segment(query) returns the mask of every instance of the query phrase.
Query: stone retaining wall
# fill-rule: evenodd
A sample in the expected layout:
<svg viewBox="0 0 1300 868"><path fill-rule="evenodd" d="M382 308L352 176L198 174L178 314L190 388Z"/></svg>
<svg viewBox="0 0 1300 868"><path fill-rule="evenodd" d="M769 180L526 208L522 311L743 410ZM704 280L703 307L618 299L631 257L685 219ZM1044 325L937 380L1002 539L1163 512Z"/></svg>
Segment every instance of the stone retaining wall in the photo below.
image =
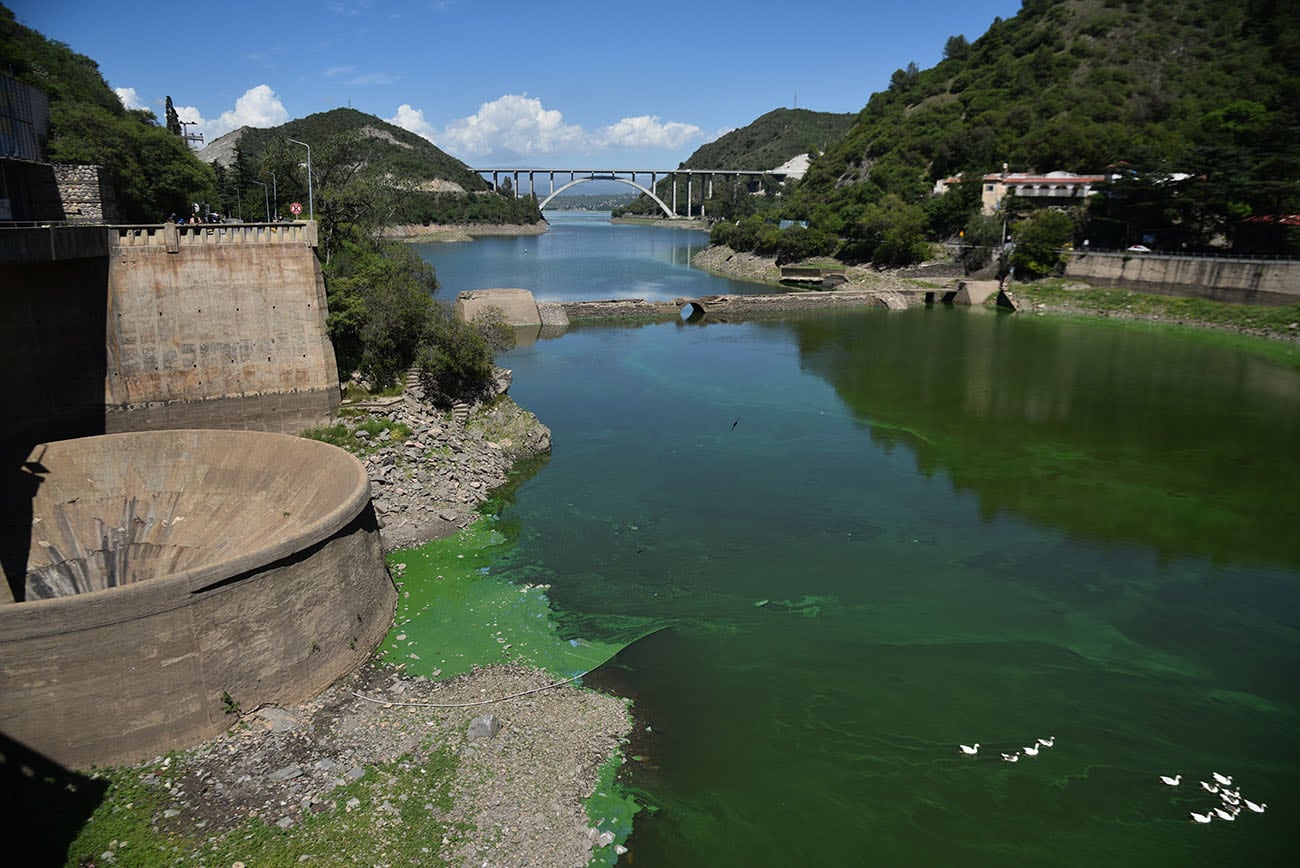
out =
<svg viewBox="0 0 1300 868"><path fill-rule="evenodd" d="M1065 276L1095 285L1127 288L1164 295L1190 295L1228 302L1281 305L1300 302L1300 261L1278 261L1213 257L1188 257L1157 254L1101 253L1074 253L1068 258Z"/></svg>
<svg viewBox="0 0 1300 868"><path fill-rule="evenodd" d="M65 218L70 223L102 224L119 222L121 218L111 184L106 183L100 166L90 165L54 164L53 170Z"/></svg>

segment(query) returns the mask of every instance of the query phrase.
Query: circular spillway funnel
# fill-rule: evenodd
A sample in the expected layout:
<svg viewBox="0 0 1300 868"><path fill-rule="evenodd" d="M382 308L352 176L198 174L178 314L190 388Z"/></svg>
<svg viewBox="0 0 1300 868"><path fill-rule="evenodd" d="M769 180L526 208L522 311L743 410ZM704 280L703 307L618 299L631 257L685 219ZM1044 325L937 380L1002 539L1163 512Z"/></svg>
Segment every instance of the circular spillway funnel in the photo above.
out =
<svg viewBox="0 0 1300 868"><path fill-rule="evenodd" d="M244 431L187 430L128 433L48 443L35 447L25 466L33 481L31 500L9 501L3 519L9 529L25 520L32 529L24 565L5 557L7 587L0 594L0 731L67 766L124 762L191 745L227 727L235 705L248 712L262 704L290 705L303 701L361 663L390 627L397 594L385 566L366 473L356 458L331 445L287 435Z"/></svg>

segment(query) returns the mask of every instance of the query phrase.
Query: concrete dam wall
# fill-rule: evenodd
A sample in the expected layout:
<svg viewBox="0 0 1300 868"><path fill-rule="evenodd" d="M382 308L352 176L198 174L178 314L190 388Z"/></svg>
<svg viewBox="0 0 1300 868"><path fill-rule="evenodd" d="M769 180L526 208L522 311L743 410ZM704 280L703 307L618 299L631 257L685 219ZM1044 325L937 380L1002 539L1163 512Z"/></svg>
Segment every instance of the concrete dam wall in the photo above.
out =
<svg viewBox="0 0 1300 868"><path fill-rule="evenodd" d="M336 362L327 334L324 282L315 254L314 223L125 227L99 227L91 240L69 245L65 234L87 230L6 230L0 255L0 365L17 375L0 398L0 441L32 442L116 431L200 427L296 432L329 419L339 402Z"/></svg>
<svg viewBox="0 0 1300 868"><path fill-rule="evenodd" d="M1197 296L1225 302L1283 305L1300 302L1300 261L1279 261L1209 257L1170 256L1152 253L1140 254L1118 253L1075 253L1068 258L1065 275L1094 285L1126 288L1158 294Z"/></svg>

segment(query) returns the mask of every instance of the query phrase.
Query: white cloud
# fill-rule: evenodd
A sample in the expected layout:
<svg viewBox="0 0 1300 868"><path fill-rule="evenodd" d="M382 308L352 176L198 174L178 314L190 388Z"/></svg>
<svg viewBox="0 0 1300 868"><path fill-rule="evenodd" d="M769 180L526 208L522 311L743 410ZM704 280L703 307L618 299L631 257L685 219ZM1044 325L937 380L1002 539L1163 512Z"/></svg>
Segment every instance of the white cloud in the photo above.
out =
<svg viewBox="0 0 1300 868"><path fill-rule="evenodd" d="M388 122L433 141L435 133L434 127L426 121L422 110L416 109L408 104L403 104L398 107L395 117L387 118Z"/></svg>
<svg viewBox="0 0 1300 868"><path fill-rule="evenodd" d="M266 128L283 124L291 118L276 93L267 85L263 84L249 89L236 101L235 108L224 112L214 120L205 120L197 108L191 107L176 107L178 115L182 121L197 121L199 131L203 132L207 142L241 126Z"/></svg>
<svg viewBox="0 0 1300 868"><path fill-rule="evenodd" d="M461 159L526 160L564 152L588 152L613 149L673 149L706 135L698 126L676 122L662 122L656 115L626 118L590 134L579 125L565 123L562 112L546 109L538 98L509 94L482 105L475 115L453 121L441 130L434 129L421 111L407 104L401 105L390 122L423 136Z"/></svg>
<svg viewBox="0 0 1300 868"><path fill-rule="evenodd" d="M140 98L137 92L134 88L124 87L117 87L114 91L125 108L129 110L135 110L149 108Z"/></svg>
<svg viewBox="0 0 1300 868"><path fill-rule="evenodd" d="M705 137L702 129L695 125L671 121L663 124L658 116L644 115L643 116L624 118L614 124L601 128L593 139L597 146L616 148L639 149L655 148L660 149L673 149L681 147L691 141Z"/></svg>
<svg viewBox="0 0 1300 868"><path fill-rule="evenodd" d="M531 158L585 147L586 133L580 126L566 124L560 111L544 109L540 100L523 95L508 94L482 105L475 115L454 121L433 137L434 142L451 153L468 157Z"/></svg>

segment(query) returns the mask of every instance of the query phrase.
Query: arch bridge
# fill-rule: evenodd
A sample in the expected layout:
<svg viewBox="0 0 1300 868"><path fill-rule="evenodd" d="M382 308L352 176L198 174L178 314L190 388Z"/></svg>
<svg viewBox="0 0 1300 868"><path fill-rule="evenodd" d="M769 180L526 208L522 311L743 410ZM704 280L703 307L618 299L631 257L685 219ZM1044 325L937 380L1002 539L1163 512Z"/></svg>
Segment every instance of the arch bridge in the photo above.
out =
<svg viewBox="0 0 1300 868"><path fill-rule="evenodd" d="M686 217L706 217L704 200L712 196L715 177L739 177L761 180L765 177L784 182L788 172L771 170L675 169L662 170L644 169L538 169L486 167L471 170L485 177L490 176L493 189L500 190L501 178L512 179L512 191L515 196L533 195L540 198L539 208L544 209L560 194L580 184L595 181L612 181L627 185L650 197L668 218L679 216L678 190L684 185ZM670 202L666 202L655 191L661 180L672 180ZM547 186L544 199L538 189L539 175ZM523 178L527 180L527 191L524 190ZM639 180L649 177L648 185ZM556 186L557 175L561 186ZM693 212L698 203L698 214Z"/></svg>

